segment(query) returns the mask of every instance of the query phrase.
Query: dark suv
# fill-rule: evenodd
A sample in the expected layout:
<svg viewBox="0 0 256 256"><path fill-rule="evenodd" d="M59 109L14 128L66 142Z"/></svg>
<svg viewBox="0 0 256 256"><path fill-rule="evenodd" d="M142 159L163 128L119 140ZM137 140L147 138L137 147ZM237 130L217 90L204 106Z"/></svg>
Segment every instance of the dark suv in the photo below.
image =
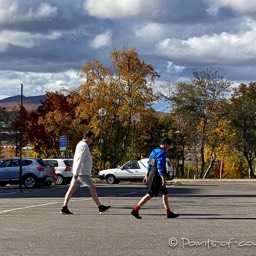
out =
<svg viewBox="0 0 256 256"><path fill-rule="evenodd" d="M47 184L51 182L50 168L42 159L38 158L22 158L22 184L27 188L33 188L37 185L43 184ZM0 186L4 186L8 184L19 184L20 162L20 158L8 158L0 159Z"/></svg>

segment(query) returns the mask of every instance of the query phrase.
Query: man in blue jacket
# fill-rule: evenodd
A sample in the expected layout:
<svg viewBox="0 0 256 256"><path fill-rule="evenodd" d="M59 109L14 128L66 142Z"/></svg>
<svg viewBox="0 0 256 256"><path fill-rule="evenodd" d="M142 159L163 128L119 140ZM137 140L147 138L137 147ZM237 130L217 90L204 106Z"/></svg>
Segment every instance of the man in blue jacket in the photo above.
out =
<svg viewBox="0 0 256 256"><path fill-rule="evenodd" d="M153 150L149 157L148 167L148 171L143 181L147 186L148 190L147 194L143 197L141 199L137 205L136 204L131 213L135 218L139 219L143 218L139 215L139 211L142 206L154 196L158 196L160 191L162 195L162 199L166 214L167 218L175 218L180 215L173 213L170 209L168 199L168 191L166 187L166 177L167 173L166 166L166 152L169 148L171 144L171 140L167 137L166 137L161 140L160 147Z"/></svg>

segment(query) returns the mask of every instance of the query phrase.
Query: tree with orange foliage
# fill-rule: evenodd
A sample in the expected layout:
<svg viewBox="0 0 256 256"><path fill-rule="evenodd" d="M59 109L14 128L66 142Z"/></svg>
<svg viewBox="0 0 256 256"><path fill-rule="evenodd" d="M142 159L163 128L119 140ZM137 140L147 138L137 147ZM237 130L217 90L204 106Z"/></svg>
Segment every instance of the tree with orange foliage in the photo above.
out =
<svg viewBox="0 0 256 256"><path fill-rule="evenodd" d="M109 162L111 166L115 166L126 157L133 142L134 136L139 137L141 132L138 128L144 121L144 117L148 116L148 113L153 111L151 105L158 97L154 95L152 87L155 79L159 76L152 66L139 59L139 57L135 49L128 49L124 48L120 51L113 51L112 56L112 69L104 67L99 61L94 61L85 65L82 69L82 75L86 80L80 87L73 91L69 101L77 104L76 113L76 117L73 124L79 129L78 125L82 120L86 120L87 128L93 130L95 134L99 135L100 131L101 121L98 112L100 108L106 109L106 114L103 121L103 130L104 148L102 156L103 162ZM147 127L152 127L152 120L147 119ZM99 156L99 151L95 150L94 153Z"/></svg>

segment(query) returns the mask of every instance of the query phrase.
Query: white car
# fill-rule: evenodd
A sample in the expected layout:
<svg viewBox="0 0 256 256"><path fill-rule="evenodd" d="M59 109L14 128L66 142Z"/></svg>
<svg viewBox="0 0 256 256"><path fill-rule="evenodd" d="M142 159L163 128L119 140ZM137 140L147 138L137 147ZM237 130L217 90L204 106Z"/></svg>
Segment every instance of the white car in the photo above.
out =
<svg viewBox="0 0 256 256"><path fill-rule="evenodd" d="M132 181L139 180L143 180L144 177L147 172L148 160L150 159L146 158L145 159L137 160L133 160L129 161L122 166L121 167L103 170L99 172L97 177L102 180L106 180L108 184L113 184L123 180L134 180ZM167 159L166 164L168 172L170 178L171 176L171 166L170 161L171 160Z"/></svg>
<svg viewBox="0 0 256 256"><path fill-rule="evenodd" d="M72 170L72 162L68 159L44 159L44 161L49 163L53 166L54 166L56 174L56 179L55 184L58 185L66 184L70 183L71 180L73 175Z"/></svg>

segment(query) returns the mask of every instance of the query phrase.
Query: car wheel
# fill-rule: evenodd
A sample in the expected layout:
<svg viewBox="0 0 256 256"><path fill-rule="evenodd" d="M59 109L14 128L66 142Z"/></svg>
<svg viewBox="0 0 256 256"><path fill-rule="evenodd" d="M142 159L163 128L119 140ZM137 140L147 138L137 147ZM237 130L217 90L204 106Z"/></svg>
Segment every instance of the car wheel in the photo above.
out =
<svg viewBox="0 0 256 256"><path fill-rule="evenodd" d="M57 177L55 183L56 185L60 185L64 184L64 179L62 175L57 175Z"/></svg>
<svg viewBox="0 0 256 256"><path fill-rule="evenodd" d="M23 180L24 186L27 188L34 188L36 186L37 182L37 180L35 176L31 175L28 175L24 177Z"/></svg>
<svg viewBox="0 0 256 256"><path fill-rule="evenodd" d="M116 179L114 175L108 175L106 178L106 180L108 184L112 184L116 183Z"/></svg>

